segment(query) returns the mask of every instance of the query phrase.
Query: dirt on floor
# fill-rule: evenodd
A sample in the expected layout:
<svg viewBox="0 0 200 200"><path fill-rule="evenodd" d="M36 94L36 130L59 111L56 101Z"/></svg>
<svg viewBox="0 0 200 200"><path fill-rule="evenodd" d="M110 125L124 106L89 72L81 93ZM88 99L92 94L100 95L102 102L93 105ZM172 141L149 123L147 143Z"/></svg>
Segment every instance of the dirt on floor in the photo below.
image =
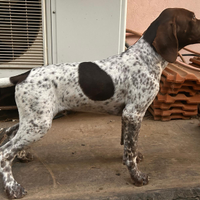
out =
<svg viewBox="0 0 200 200"><path fill-rule="evenodd" d="M150 175L150 181L148 185L141 187L137 187L133 185L126 167L122 164L123 146L120 145L121 129L121 117L117 116L103 115L83 113L74 113L55 120L54 119L52 127L43 139L31 145L30 149L34 156L34 161L27 163L22 163L15 161L13 165L13 172L14 176L19 183L24 186L28 193L23 199L28 200L42 199L47 200L94 199L113 200L121 199L132 200L141 200L152 199L156 200L187 199L200 199L200 132L199 121L196 117L190 120L174 120L166 122L154 121L150 115L146 116L143 121L140 133L139 142L139 150L144 156L143 162L139 164L139 170ZM0 128L8 127L18 122L16 121L0 122ZM0 199L7 199L2 188L2 181L0 178Z"/></svg>

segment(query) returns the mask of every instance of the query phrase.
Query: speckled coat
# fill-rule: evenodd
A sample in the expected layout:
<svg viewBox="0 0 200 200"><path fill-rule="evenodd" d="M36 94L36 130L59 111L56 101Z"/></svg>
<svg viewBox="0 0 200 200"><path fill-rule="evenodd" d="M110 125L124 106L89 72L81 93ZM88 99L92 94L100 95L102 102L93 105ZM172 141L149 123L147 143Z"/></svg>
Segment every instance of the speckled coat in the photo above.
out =
<svg viewBox="0 0 200 200"><path fill-rule="evenodd" d="M10 198L21 198L27 193L22 186L15 181L12 174L11 165L16 153L31 143L41 139L50 128L52 123L53 118L59 111L66 110L106 113L117 115L122 113L122 133L121 144L124 144L124 149L123 162L127 166L132 179L137 186L148 184L148 176L139 171L137 164L142 158L141 154L137 154L137 144L138 136L142 120L146 110L154 99L159 90L160 75L169 62L174 62L177 56L178 50L187 44L200 42L200 22L194 17L194 13L183 9L167 9L155 20L136 44L132 46L122 53L99 61L76 63L66 63L35 68L21 75L13 77L0 79L0 88L3 87L15 86L15 97L19 113L19 124L7 129L7 133L16 133L9 142L0 148L0 171L3 176L4 187L6 192ZM188 28L188 33L184 36L186 26L192 22L193 26ZM189 41L188 36L192 36Z"/></svg>

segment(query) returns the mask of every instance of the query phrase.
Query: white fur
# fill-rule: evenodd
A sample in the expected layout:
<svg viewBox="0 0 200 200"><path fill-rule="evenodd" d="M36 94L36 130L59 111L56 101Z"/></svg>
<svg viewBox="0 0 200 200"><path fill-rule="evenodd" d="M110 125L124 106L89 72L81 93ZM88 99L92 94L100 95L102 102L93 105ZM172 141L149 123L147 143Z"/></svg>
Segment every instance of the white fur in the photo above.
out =
<svg viewBox="0 0 200 200"><path fill-rule="evenodd" d="M4 88L13 86L14 84L10 82L10 78L6 77L7 78L0 78L0 88Z"/></svg>

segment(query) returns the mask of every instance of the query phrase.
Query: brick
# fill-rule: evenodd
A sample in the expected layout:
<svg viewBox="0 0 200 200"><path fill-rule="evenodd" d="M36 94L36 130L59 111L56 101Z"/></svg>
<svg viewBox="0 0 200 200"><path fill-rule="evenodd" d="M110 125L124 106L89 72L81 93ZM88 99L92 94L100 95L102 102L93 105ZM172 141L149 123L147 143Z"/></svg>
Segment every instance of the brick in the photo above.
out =
<svg viewBox="0 0 200 200"><path fill-rule="evenodd" d="M163 94L168 94L166 93L170 94L174 94L183 93L183 92L189 94L191 96L192 96L198 93L198 90L194 90L192 87L188 86L182 86L181 88L165 87L164 88L163 83L160 83L160 92Z"/></svg>
<svg viewBox="0 0 200 200"><path fill-rule="evenodd" d="M184 119L184 120L192 118L189 116L184 116L181 114L172 114L169 116L164 116L158 115L158 116L154 114L154 111L150 106L149 109L148 109L151 114L153 115L154 119L155 120L168 121L174 119Z"/></svg>
<svg viewBox="0 0 200 200"><path fill-rule="evenodd" d="M197 94L193 96L189 97L184 94L178 94L175 96L171 96L168 94L162 94L159 92L157 96L157 100L160 102L169 103L174 103L176 101L184 101L188 103L189 104L196 104L200 103L200 94Z"/></svg>
<svg viewBox="0 0 200 200"><path fill-rule="evenodd" d="M200 84L200 70L193 67L192 69L191 67L178 63L170 63L165 69L162 74L162 75L166 77L167 82L182 83L184 83L186 81L194 81L197 83L195 84Z"/></svg>
<svg viewBox="0 0 200 200"><path fill-rule="evenodd" d="M195 90L200 90L200 85L197 85L196 82L192 81L186 81L183 83L168 82L166 78L166 76L165 78L162 74L161 79L161 81L160 81L163 87L178 88L180 88L184 86L190 87Z"/></svg>
<svg viewBox="0 0 200 200"><path fill-rule="evenodd" d="M200 68L198 68L177 62L176 63L170 64L166 67L162 74L160 82L160 90L157 96L152 104L149 108L149 110L152 114L154 116L154 120L158 120L167 121L173 119L188 119L192 116L197 115L198 111L198 105L200 102Z"/></svg>
<svg viewBox="0 0 200 200"><path fill-rule="evenodd" d="M191 110L189 111L183 110L180 108L174 108L167 110L158 109L153 107L153 105L151 105L151 109L153 110L154 114L154 116L171 116L173 114L182 114L184 116L193 116L197 115L197 109L195 110Z"/></svg>
<svg viewBox="0 0 200 200"><path fill-rule="evenodd" d="M163 103L158 101L157 98L153 101L153 104L154 108L158 108L164 110L168 110L172 108L181 108L183 110L197 110L198 108L198 104L186 104L180 101L177 101L173 103Z"/></svg>

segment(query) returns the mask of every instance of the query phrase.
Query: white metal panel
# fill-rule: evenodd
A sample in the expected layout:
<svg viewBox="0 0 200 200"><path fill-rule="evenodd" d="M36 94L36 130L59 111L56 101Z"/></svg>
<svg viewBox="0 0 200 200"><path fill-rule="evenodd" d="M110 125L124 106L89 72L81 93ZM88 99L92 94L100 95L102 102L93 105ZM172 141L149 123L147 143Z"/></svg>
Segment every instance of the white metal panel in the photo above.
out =
<svg viewBox="0 0 200 200"><path fill-rule="evenodd" d="M121 52L124 50L125 36L126 12L126 0L79 0L51 0L52 23L53 53L53 63L67 62L71 62L101 59Z"/></svg>

